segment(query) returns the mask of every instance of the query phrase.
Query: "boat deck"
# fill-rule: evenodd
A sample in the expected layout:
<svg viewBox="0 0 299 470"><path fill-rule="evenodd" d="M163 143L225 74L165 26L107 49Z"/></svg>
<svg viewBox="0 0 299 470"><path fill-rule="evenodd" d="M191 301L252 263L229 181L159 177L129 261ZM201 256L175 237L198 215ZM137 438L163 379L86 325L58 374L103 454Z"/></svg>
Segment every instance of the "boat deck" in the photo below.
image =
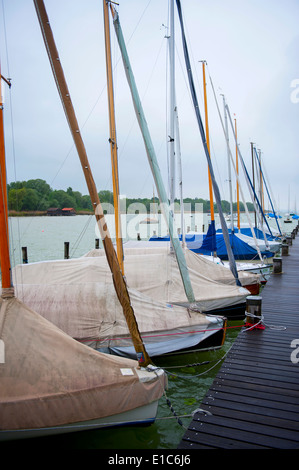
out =
<svg viewBox="0 0 299 470"><path fill-rule="evenodd" d="M299 239L293 239L287 256L282 256L282 274L272 274L262 293L262 312L265 329L247 331L241 330L222 366L201 404L201 409L209 414L201 412L195 414L178 447L180 449L264 449L299 449L299 361L299 335ZM292 340L297 340L296 345L291 346Z"/></svg>

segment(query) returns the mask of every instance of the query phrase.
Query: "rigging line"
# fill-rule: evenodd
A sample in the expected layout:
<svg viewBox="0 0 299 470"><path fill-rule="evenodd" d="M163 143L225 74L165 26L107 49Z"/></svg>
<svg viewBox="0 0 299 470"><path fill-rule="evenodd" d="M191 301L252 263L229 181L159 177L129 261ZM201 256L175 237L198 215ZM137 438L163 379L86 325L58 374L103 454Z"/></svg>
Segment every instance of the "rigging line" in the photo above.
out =
<svg viewBox="0 0 299 470"><path fill-rule="evenodd" d="M80 243L86 232L89 226L91 219L93 219L93 214L89 215L88 219L85 224L83 228L79 234L74 244L74 248L71 251L71 257L72 257L78 248Z"/></svg>
<svg viewBox="0 0 299 470"><path fill-rule="evenodd" d="M124 141L121 146L121 147L118 148L118 155L119 161L121 160L125 151L125 148L129 140L131 133L132 133L137 121L136 116L134 116L132 120L132 123L130 128ZM142 99L144 99L148 91L151 80L159 58L164 44L164 38L163 36L160 47L157 54L151 73L144 91ZM148 170L148 175L145 179L142 189L140 192L140 195L150 175L150 170ZM114 70L118 69L117 68L118 62L122 59L120 58L122 57L118 58L116 63L114 66ZM141 17L139 21L139 23L142 17L145 12L145 9L144 12ZM134 31L135 32L137 27L136 27ZM162 145L163 144L161 144L160 149ZM117 103L116 106L117 108Z"/></svg>
<svg viewBox="0 0 299 470"><path fill-rule="evenodd" d="M15 183L17 178L16 169L16 159L14 129L13 105L12 100L12 91L10 86L9 91L10 115L11 128L12 144L12 149L13 163ZM7 31L6 24L6 18L4 4L3 0L2 1L2 13L3 19L4 39L6 54L6 59L8 75L10 76L10 69L8 49ZM14 265L16 264L15 251L13 248L14 244L13 239L14 241L14 236L12 228L12 221L10 219L9 224L10 228L11 226L10 233L11 242L9 247L10 255ZM18 217L17 222L17 226L19 241L20 239L20 221ZM8 194L7 196L7 203L8 201ZM9 208L8 213L9 215Z"/></svg>
<svg viewBox="0 0 299 470"><path fill-rule="evenodd" d="M147 5L145 7L141 15L138 20L134 30L132 31L131 36L129 36L127 43L128 45L131 40L137 29L144 15L150 4L152 0L149 0Z"/></svg>
<svg viewBox="0 0 299 470"><path fill-rule="evenodd" d="M263 259L257 242L255 233L253 229L247 206L241 185L240 186L241 198L242 198L246 213L251 230L253 237L255 241L257 251L261 261L263 262ZM225 137L226 136L226 132L224 126L217 99L214 87L211 76L208 69L209 76L217 108L220 120ZM228 147L229 153L236 177L239 182L239 176L237 173L234 161L232 155L230 147Z"/></svg>
<svg viewBox="0 0 299 470"><path fill-rule="evenodd" d="M212 150L213 160L215 163L216 168L218 176L218 180L221 188L221 194L223 194L225 196L226 189L224 189L223 184L223 179L219 168L218 163L216 152L215 150L213 137L210 133L210 143ZM208 64L206 60L206 67L208 70ZM209 70L208 71L209 73Z"/></svg>
<svg viewBox="0 0 299 470"><path fill-rule="evenodd" d="M207 146L206 137L199 107L193 77L191 65L189 57L188 49L184 31L184 27L181 8L180 0L176 0L176 1L181 28L181 33L184 52L186 68L187 69L190 88L192 94L193 104L197 122L203 145L205 154L213 184L213 187L215 198L218 208L223 235L227 250L229 260L230 268L233 274L235 281L238 286L241 286L232 249L230 245L228 229L226 224L221 206L221 197L218 184L215 178L214 171L208 148Z"/></svg>
<svg viewBox="0 0 299 470"><path fill-rule="evenodd" d="M250 192L250 186L252 190L251 192L252 194L252 201L255 207L256 213L259 215L260 223L262 227L262 218L263 216L265 218L264 214L262 215L258 214L258 210L256 203L256 201L258 205L262 212L262 209L260 205L260 203L256 195L247 171L243 158L240 151L239 146L237 143L236 137L233 126L229 109L227 103L225 106L227 111L233 134L237 148L238 154L240 158L243 169L244 172L247 177L246 179L248 186ZM268 241L265 236L265 234L263 228L261 227L264 235L266 246L269 250L269 246ZM233 161L234 170L235 169L236 176L238 179L238 177ZM253 229L251 233L254 233ZM266 223L268 225L267 220ZM270 228L269 231L271 232ZM241 191L241 186L240 189Z"/></svg>

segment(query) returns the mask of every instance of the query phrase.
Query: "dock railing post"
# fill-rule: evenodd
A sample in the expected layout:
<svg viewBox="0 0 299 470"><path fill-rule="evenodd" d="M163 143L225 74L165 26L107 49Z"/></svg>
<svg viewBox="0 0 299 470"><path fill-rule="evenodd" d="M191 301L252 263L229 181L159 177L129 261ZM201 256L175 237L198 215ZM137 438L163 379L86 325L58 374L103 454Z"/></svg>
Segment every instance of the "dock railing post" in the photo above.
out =
<svg viewBox="0 0 299 470"><path fill-rule="evenodd" d="M69 242L64 242L64 259L69 259Z"/></svg>
<svg viewBox="0 0 299 470"><path fill-rule="evenodd" d="M265 328L263 324L262 323L262 297L260 296L255 296L251 295L246 298L246 323L245 325L247 329L263 329Z"/></svg>
<svg viewBox="0 0 299 470"><path fill-rule="evenodd" d="M274 257L273 260L273 273L276 274L281 274L282 272L282 258L278 257Z"/></svg>
<svg viewBox="0 0 299 470"><path fill-rule="evenodd" d="M281 252L282 256L287 256L289 253L289 245L285 243L282 243L281 248Z"/></svg>
<svg viewBox="0 0 299 470"><path fill-rule="evenodd" d="M28 263L27 248L28 247L22 247L22 260L23 264L27 264Z"/></svg>

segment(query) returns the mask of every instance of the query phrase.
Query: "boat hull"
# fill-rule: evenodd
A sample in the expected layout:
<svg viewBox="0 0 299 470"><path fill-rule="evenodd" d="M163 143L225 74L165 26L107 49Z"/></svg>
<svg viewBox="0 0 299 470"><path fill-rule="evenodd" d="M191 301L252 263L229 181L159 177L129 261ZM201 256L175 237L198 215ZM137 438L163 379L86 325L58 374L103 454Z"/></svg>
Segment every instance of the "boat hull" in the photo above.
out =
<svg viewBox="0 0 299 470"><path fill-rule="evenodd" d="M159 400L156 401L126 412L103 418L51 427L30 429L10 430L0 430L0 442L7 441L42 437L58 435L82 431L121 426L138 425L151 425L155 420L158 408Z"/></svg>
<svg viewBox="0 0 299 470"><path fill-rule="evenodd" d="M203 325L194 325L173 330L149 333L141 336L146 349L149 355L155 364L165 357L175 357L180 356L186 353L213 350L221 348L225 339L227 318L210 317L213 325L206 329ZM88 340L87 345L100 352L128 358L132 359L136 358L136 352L128 338L124 338L118 343L112 339L100 342L96 341L92 342ZM243 317L245 312L244 308Z"/></svg>

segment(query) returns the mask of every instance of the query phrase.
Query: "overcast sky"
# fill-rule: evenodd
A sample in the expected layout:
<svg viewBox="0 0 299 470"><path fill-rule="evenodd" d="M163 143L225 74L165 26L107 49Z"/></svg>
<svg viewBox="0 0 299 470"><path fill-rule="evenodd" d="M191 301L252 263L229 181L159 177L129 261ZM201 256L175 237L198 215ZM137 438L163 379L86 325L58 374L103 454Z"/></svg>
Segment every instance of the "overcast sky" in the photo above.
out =
<svg viewBox="0 0 299 470"><path fill-rule="evenodd" d="M207 84L211 156L222 199L229 199L227 153L225 140L210 83L211 76L222 116L223 112L222 94L224 94L232 116L237 119L238 139L241 153L251 174L250 141L261 151L267 179L278 209L287 210L290 191L290 211L295 209L296 196L299 192L299 135L298 131L299 111L299 0L181 0L189 50L201 113L204 120L202 69L201 59L207 61ZM44 178L53 188L66 190L69 186L87 195L87 188L53 78L32 0L1 0L0 46L2 75L12 78L11 92L5 86L5 125L8 174L8 181ZM98 191L112 188L110 156L102 0L44 0ZM165 184L168 185L167 156L167 104L168 82L167 55L168 0L119 0L118 11L133 71ZM128 197L151 197L153 192L153 180L141 135L136 119L112 23L110 21L114 75L115 99L119 156L120 192ZM209 198L207 165L190 97L181 45L181 34L175 5L176 77L176 90L180 127L184 196ZM230 140L232 152L236 155L232 133ZM246 201L251 200L244 182Z"/></svg>

